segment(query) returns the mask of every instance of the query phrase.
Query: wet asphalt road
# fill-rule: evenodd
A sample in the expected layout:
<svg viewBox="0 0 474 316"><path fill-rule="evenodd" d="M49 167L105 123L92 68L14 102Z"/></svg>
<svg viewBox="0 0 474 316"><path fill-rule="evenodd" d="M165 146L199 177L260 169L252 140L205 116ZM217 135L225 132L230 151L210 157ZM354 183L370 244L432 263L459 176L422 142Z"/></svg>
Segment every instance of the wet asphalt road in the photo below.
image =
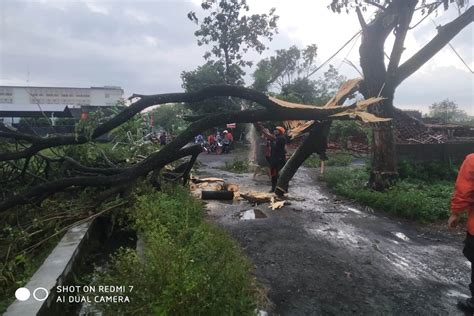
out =
<svg viewBox="0 0 474 316"><path fill-rule="evenodd" d="M207 204L209 218L228 231L236 239L255 266L256 279L268 290L268 296L272 304L268 311L277 315L464 315L454 306L459 298L467 297L470 272L470 264L462 255L462 233L449 233L442 227L418 225L387 216L339 199L326 191L318 181L316 170L301 168L291 183L289 194L304 198L304 201L295 201L281 209L273 211L265 204L257 206L267 217L253 220L240 220L238 214L242 211L256 208L245 201L229 203L212 201ZM267 191L269 187L268 179L263 176L253 181L250 174L239 175L217 169L226 162L235 159L234 155L217 156L204 154L199 158L202 164L199 170L200 176L217 176L240 185L242 191Z"/></svg>

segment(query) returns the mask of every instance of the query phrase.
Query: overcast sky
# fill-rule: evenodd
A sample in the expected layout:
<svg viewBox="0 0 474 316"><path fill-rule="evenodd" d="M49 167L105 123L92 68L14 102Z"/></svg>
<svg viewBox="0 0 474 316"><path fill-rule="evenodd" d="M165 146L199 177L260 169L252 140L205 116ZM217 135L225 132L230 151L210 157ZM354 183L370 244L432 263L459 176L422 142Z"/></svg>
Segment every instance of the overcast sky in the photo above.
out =
<svg viewBox="0 0 474 316"><path fill-rule="evenodd" d="M197 46L193 33L197 27L187 19L186 14L193 9L201 17L200 0L116 0L55 1L51 0L0 0L0 85L70 86L87 87L92 86L115 85L123 87L127 96L133 93L147 94L182 91L180 73L184 70L189 71L204 63L202 56L205 49ZM355 14L335 14L326 8L331 0L247 0L252 12L266 12L274 6L279 17L279 33L269 45L270 49L261 56L252 53L249 58L256 61L273 53L275 49L287 48L293 44L301 47L314 43L318 45L318 63L324 61L360 29ZM474 77L447 46L440 53L400 86L396 93L395 104L401 108L426 110L433 103L448 98L455 101L470 114L474 116ZM453 9L427 19L408 35L403 60L409 57L437 33L433 24L444 24L457 15L457 11ZM469 25L451 43L472 69L474 68L474 49L473 26ZM359 41L349 46L330 62L343 74L349 78L359 76L354 70L341 61L346 57L357 65ZM389 40L385 51L390 52ZM365 19L371 19L369 11ZM254 69L247 69L247 74L251 73ZM323 74L323 69L315 77Z"/></svg>

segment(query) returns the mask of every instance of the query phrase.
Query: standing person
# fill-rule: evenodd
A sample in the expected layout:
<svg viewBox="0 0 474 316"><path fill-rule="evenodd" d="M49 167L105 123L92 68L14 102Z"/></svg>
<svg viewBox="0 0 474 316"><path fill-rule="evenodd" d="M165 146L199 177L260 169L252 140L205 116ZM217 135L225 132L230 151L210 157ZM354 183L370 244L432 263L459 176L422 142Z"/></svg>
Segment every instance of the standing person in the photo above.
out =
<svg viewBox="0 0 474 316"><path fill-rule="evenodd" d="M272 134L265 128L259 123L256 123L256 128L262 132L271 142L270 155L269 159L270 167L271 182L272 186L270 192L275 192L279 174L279 170L282 169L286 162L286 145L285 130L282 126L277 126Z"/></svg>
<svg viewBox="0 0 474 316"><path fill-rule="evenodd" d="M228 131L226 135L227 140L228 138L229 144L229 150L232 149L233 149L233 144L234 140L233 135L231 132L232 131Z"/></svg>
<svg viewBox="0 0 474 316"><path fill-rule="evenodd" d="M228 135L228 131L226 130L224 130L223 133L223 153L229 153L230 141L230 140L227 135Z"/></svg>
<svg viewBox="0 0 474 316"><path fill-rule="evenodd" d="M198 134L195 138L195 143L203 145L204 143L204 136L202 134Z"/></svg>
<svg viewBox="0 0 474 316"><path fill-rule="evenodd" d="M254 181L261 170L265 170L265 174L271 179L271 176L269 167L270 149L269 142L263 133L262 133L260 137L257 142L254 154L254 160L256 161L257 165L254 171L253 177Z"/></svg>
<svg viewBox="0 0 474 316"><path fill-rule="evenodd" d="M471 282L469 286L472 297L458 302L458 307L465 312L474 313L474 271L472 265L474 261L474 153L470 153L465 159L459 171L455 186L455 190L451 202L451 215L448 221L448 228L453 229L457 226L459 219L459 215L464 211L468 211L467 230L463 252L464 256L471 262Z"/></svg>
<svg viewBox="0 0 474 316"><path fill-rule="evenodd" d="M167 134L163 131L160 135L159 137L160 143L160 145L165 146L167 142L166 135Z"/></svg>
<svg viewBox="0 0 474 316"><path fill-rule="evenodd" d="M213 133L212 133L208 136L209 152L215 152L216 150L216 139Z"/></svg>

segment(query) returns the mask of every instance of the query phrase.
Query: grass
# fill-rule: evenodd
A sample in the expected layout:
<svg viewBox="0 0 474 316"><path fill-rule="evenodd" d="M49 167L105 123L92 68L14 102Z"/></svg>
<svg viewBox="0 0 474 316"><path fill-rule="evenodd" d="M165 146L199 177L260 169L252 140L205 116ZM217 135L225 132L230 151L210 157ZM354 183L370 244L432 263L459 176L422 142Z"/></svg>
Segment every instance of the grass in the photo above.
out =
<svg viewBox="0 0 474 316"><path fill-rule="evenodd" d="M247 315L256 314L258 291L255 279L251 275L251 265L243 255L235 242L222 230L204 221L202 204L193 198L182 188L169 188L164 192L148 192L137 198L136 205L130 213L133 225L146 244L146 249L142 258L133 250L124 250L115 256L108 272L99 276L97 284L105 285L110 284L133 285L135 289L130 295L131 302L127 304L114 304L106 305L106 314L147 315Z"/></svg>
<svg viewBox="0 0 474 316"><path fill-rule="evenodd" d="M327 152L328 158L328 159L325 164L327 166L347 166L351 164L354 160L354 158L351 153L345 152L329 152L328 154ZM313 154L304 162L304 166L311 168L315 168L320 167L320 160L318 155L317 154Z"/></svg>
<svg viewBox="0 0 474 316"><path fill-rule="evenodd" d="M245 160L235 160L231 162L225 162L225 165L219 169L239 174L251 172L251 166L249 161Z"/></svg>
<svg viewBox="0 0 474 316"><path fill-rule="evenodd" d="M445 219L449 214L449 204L454 185L453 181L441 180L424 181L413 177L401 179L397 182L388 190L384 192L379 192L366 188L366 183L369 177L368 171L363 169L341 168L336 169L328 169L321 179L326 182L328 187L336 193L342 196L352 199L376 209L392 213L405 218L417 220L423 222L432 222L439 219Z"/></svg>

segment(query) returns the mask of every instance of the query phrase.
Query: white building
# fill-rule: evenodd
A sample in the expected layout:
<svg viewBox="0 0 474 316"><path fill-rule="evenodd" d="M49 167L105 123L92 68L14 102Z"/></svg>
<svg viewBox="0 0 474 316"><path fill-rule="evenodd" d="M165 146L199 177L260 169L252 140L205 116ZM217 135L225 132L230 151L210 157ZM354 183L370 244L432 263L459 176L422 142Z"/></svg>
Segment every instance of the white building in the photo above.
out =
<svg viewBox="0 0 474 316"><path fill-rule="evenodd" d="M115 106L122 98L124 92L122 88L114 86L94 87L87 88L69 87L48 87L26 86L0 86L0 121L7 123L17 123L19 112L46 111L51 112L62 112L66 107L71 108L84 106ZM7 114L12 111L12 115Z"/></svg>

